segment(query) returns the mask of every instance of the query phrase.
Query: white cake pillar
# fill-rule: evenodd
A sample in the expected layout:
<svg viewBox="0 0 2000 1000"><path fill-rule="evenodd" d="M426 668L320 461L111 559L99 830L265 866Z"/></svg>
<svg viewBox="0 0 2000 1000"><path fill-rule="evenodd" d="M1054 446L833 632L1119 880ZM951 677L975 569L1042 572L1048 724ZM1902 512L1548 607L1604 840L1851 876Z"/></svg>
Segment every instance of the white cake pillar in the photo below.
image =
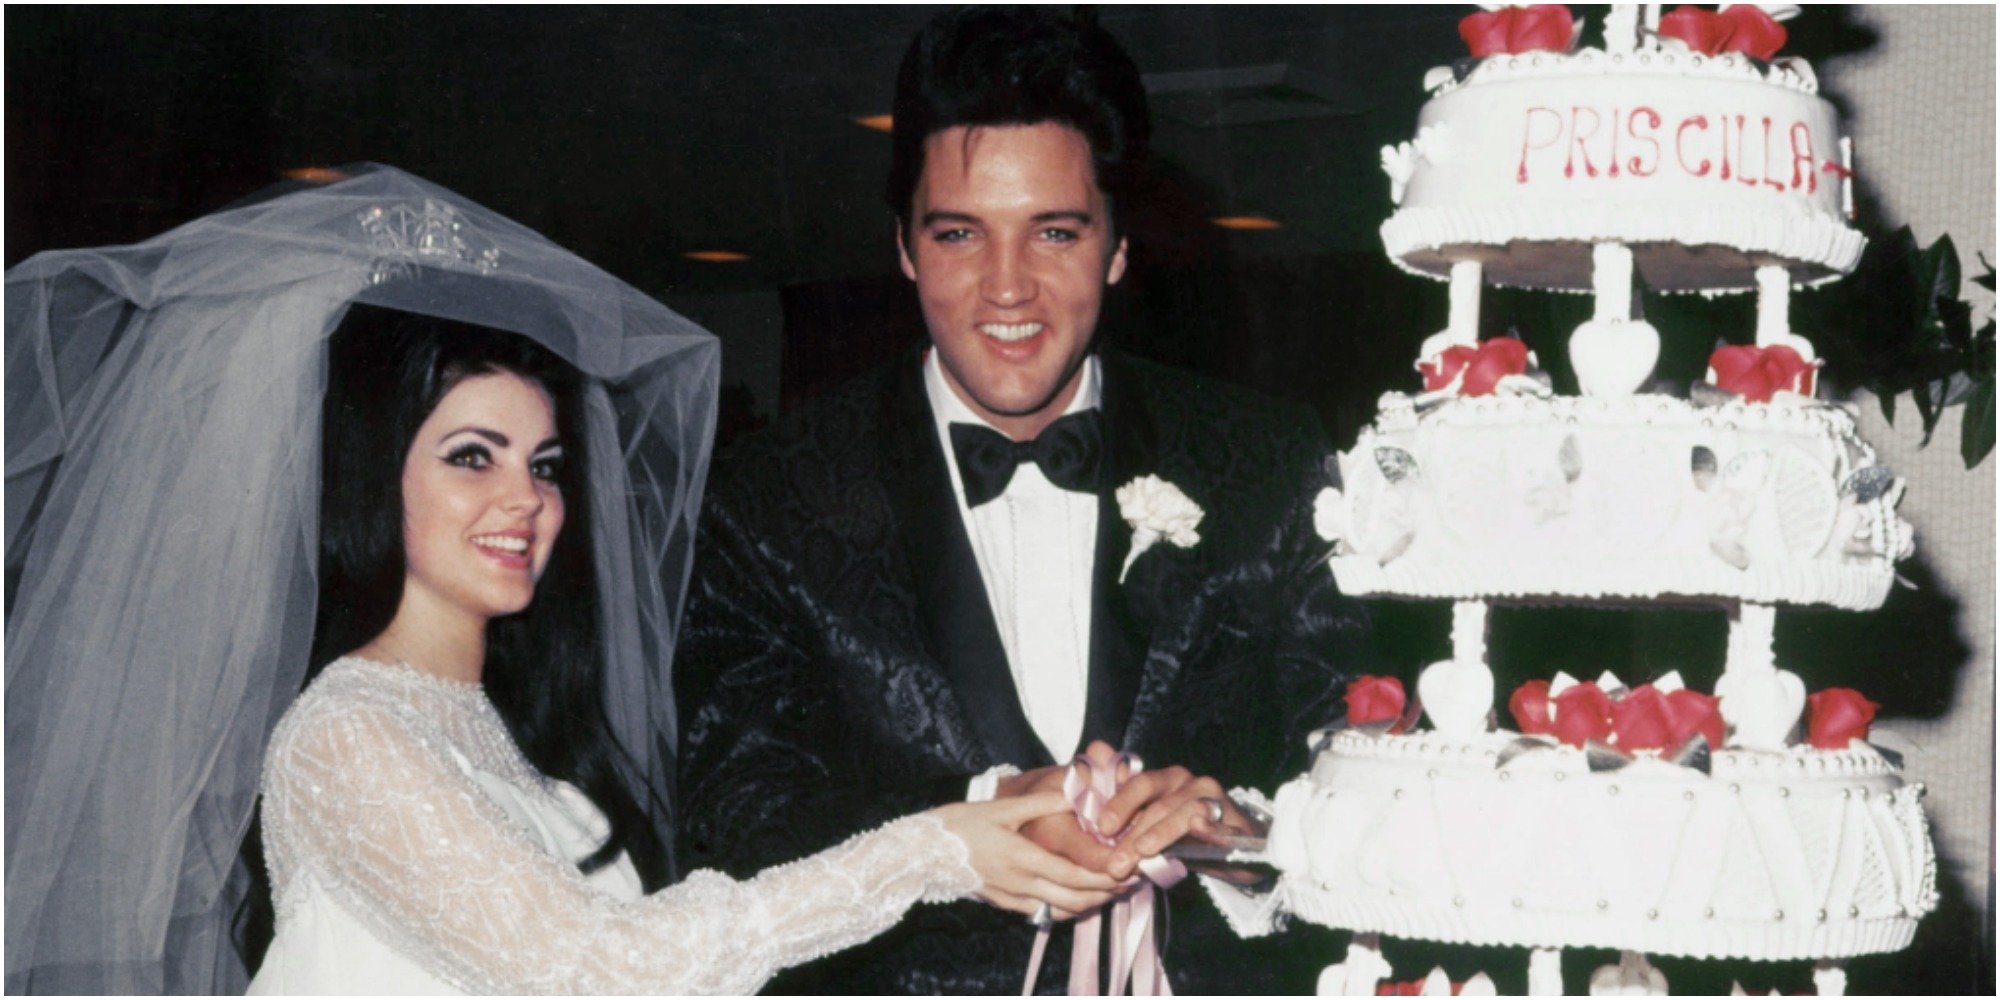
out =
<svg viewBox="0 0 2000 1000"><path fill-rule="evenodd" d="M1740 605L1730 625L1725 670L1715 688L1721 714L1731 731L1730 746L1776 751L1784 748L1805 707L1805 688L1799 676L1777 668L1773 646L1775 607L1747 602Z"/></svg>
<svg viewBox="0 0 2000 1000"><path fill-rule="evenodd" d="M1488 605L1479 601L1461 601L1454 604L1452 634L1453 658L1427 666L1418 678L1418 695L1434 729L1449 738L1469 740L1486 734L1493 707L1494 679L1486 660L1486 641L1488 629Z"/></svg>
<svg viewBox="0 0 2000 1000"><path fill-rule="evenodd" d="M1637 48L1640 4L1613 4L1603 20L1604 50L1612 54L1625 54L1633 52Z"/></svg>
<svg viewBox="0 0 2000 1000"><path fill-rule="evenodd" d="M1788 310L1789 306L1790 276L1783 266L1765 265L1757 268L1755 273L1758 289L1756 333L1757 346L1768 346L1783 343L1790 334Z"/></svg>
<svg viewBox="0 0 2000 1000"><path fill-rule="evenodd" d="M1813 977L1818 996L1846 996L1847 975L1842 962L1837 960L1822 960L1815 963Z"/></svg>
<svg viewBox="0 0 2000 1000"><path fill-rule="evenodd" d="M1550 948L1531 948L1529 954L1527 996L1566 996L1562 981L1561 962L1562 950Z"/></svg>
<svg viewBox="0 0 2000 1000"><path fill-rule="evenodd" d="M1461 260L1453 263L1450 273L1448 322L1446 332L1452 345L1478 347L1479 313L1483 283L1483 265L1477 260Z"/></svg>
<svg viewBox="0 0 2000 1000"><path fill-rule="evenodd" d="M1316 984L1316 994L1322 996L1374 996L1379 982L1391 975L1391 967L1380 951L1380 935L1373 933L1354 933L1342 963L1327 967L1321 974Z"/></svg>
<svg viewBox="0 0 2000 1000"><path fill-rule="evenodd" d="M1645 321L1631 319L1634 261L1630 248L1620 243L1599 243L1593 247L1593 287L1595 295L1593 319L1579 326L1570 339L1568 351L1583 395L1614 397L1631 396L1651 377L1660 349L1658 332Z"/></svg>

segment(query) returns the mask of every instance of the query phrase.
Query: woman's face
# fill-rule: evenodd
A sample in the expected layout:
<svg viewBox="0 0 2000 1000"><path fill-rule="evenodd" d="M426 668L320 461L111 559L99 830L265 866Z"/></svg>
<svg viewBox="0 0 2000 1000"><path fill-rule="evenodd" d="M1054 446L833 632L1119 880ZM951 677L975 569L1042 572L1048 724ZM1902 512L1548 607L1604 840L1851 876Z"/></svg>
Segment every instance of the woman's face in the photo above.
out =
<svg viewBox="0 0 2000 1000"><path fill-rule="evenodd" d="M565 518L564 500L556 480L564 456L557 435L552 401L538 384L503 371L466 377L448 391L419 429L403 469L404 540L407 563L404 605L427 613L472 616L482 622L527 608Z"/></svg>

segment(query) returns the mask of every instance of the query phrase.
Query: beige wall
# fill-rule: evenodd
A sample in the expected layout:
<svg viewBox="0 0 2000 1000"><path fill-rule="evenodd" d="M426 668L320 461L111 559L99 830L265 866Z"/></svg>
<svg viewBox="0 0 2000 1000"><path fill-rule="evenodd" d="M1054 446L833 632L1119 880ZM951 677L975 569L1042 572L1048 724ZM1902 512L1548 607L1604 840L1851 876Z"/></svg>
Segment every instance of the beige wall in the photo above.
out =
<svg viewBox="0 0 2000 1000"><path fill-rule="evenodd" d="M1855 18L1880 36L1865 54L1826 61L1819 69L1823 91L1847 103L1858 168L1891 225L1909 224L1921 244L1948 233L1961 253L1966 278L1984 271L1977 258L1995 259L1995 10L1991 7L1882 6L1855 10ZM1927 805L1936 827L1941 863L1977 908L1986 908L1994 856L1995 482L2000 453L1968 472L1958 455L1960 409L1948 410L1928 448L1920 448L1920 423L1906 395L1893 428L1883 420L1874 399L1861 399L1861 430L1884 461L1911 484L1900 511L1916 528L1919 552L1960 608L1959 629L1971 651L1947 714L1938 720L1889 719L1883 723L1915 745L1907 758L1907 773L1929 786ZM1977 318L1991 315L1992 296L1967 281L1965 295L1975 301Z"/></svg>

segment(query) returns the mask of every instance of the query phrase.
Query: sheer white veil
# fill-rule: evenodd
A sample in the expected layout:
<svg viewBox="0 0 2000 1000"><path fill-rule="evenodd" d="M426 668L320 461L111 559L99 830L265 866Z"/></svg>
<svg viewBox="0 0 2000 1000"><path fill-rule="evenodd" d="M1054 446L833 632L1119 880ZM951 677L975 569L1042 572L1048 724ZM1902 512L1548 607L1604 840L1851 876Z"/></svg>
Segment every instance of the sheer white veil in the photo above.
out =
<svg viewBox="0 0 2000 1000"><path fill-rule="evenodd" d="M586 416L596 575L603 597L608 708L615 735L636 761L629 782L670 804L675 722L669 672L715 420L720 347L711 334L530 230L442 188L388 167L359 165L343 180L221 211L135 246L38 254L5 274L5 557L10 589L5 652L5 985L8 992L237 992L247 982L228 935L244 879L231 873L253 812L266 736L303 682L315 615L321 407L327 338L355 301L513 331L534 338L591 377Z"/></svg>

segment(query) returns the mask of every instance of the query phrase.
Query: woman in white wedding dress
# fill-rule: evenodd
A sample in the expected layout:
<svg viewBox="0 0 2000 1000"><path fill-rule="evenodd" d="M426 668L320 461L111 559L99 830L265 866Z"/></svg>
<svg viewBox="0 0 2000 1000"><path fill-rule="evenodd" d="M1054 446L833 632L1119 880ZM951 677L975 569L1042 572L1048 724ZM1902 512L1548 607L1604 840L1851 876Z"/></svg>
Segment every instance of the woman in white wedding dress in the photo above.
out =
<svg viewBox="0 0 2000 1000"><path fill-rule="evenodd" d="M574 419L582 395L559 361L519 336L357 305L333 340L324 427L320 647L355 647L322 672L276 728L266 765L263 830L277 897L277 935L250 992L748 993L779 969L866 939L894 924L911 904L973 895L1008 858L1013 826L1063 806L1059 796L1010 804L954 805L903 820L742 884L708 871L648 898L622 845L657 856L658 848L615 780L584 791L549 774L587 778L613 750L598 712L590 573L567 534L568 507L588 505ZM405 574L396 595L369 593L395 565Z"/></svg>
<svg viewBox="0 0 2000 1000"><path fill-rule="evenodd" d="M716 411L717 347L714 337L532 232L443 189L388 168L365 165L334 181L239 205L135 246L41 254L8 271L6 287L6 991L233 993L247 984L230 929L252 880L237 858L262 789L278 929L254 986L270 992L751 992L777 968L866 939L919 901L975 894L1012 909L1086 910L1109 893L1066 895L1043 876L1083 877L1013 832L1020 822L1062 807L1054 798L940 807L742 882L699 871L670 887L671 857L652 831L669 829L675 720L669 671ZM359 346L327 350L355 303L386 309L350 324Z"/></svg>

